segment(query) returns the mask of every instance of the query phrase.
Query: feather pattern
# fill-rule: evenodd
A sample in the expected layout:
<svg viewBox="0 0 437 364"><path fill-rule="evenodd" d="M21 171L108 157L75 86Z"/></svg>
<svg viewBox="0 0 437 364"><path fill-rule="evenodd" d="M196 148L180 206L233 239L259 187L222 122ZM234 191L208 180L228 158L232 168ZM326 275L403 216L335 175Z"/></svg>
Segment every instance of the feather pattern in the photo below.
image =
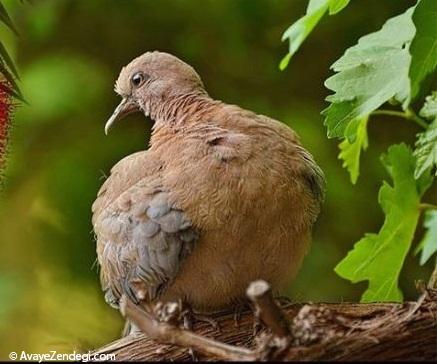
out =
<svg viewBox="0 0 437 364"><path fill-rule="evenodd" d="M101 269L101 281L106 301L116 308L121 294L125 293L135 302L154 300L164 291L166 287L175 277L180 267L198 239L198 235L182 210L176 208L170 203L168 193L159 187L152 189L142 189L136 185L123 193L110 207L100 212L99 205L105 197L105 191L99 193L99 197L93 207L93 212L97 214L94 220L94 228L97 233L97 241L99 253L99 263L105 269ZM130 206L126 208L117 209L117 206ZM129 157L124 163L129 164ZM102 189L107 189L109 182ZM117 169L123 167L122 162Z"/></svg>

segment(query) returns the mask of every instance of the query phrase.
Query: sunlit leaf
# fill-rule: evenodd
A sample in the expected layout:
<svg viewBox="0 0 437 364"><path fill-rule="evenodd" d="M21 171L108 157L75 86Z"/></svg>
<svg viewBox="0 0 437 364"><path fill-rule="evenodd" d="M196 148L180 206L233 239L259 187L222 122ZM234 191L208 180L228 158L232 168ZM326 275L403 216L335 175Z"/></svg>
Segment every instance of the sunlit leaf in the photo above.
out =
<svg viewBox="0 0 437 364"><path fill-rule="evenodd" d="M339 147L341 151L338 157L343 160L343 167L347 169L350 175L351 181L354 185L357 180L359 175L360 155L362 150L366 150L368 145L367 126L368 118L366 117L358 121L360 122L355 133L356 137L352 142L347 137L340 143Z"/></svg>
<svg viewBox="0 0 437 364"><path fill-rule="evenodd" d="M424 226L427 230L422 240L418 246L415 252L416 254L421 252L420 263L422 265L426 263L432 255L437 252L437 210L428 210L425 215Z"/></svg>
<svg viewBox="0 0 437 364"><path fill-rule="evenodd" d="M411 97L414 98L418 95L421 83L429 74L433 72L437 65L437 2L434 0L420 0L415 9L412 18L416 28L416 34L410 46L410 51L412 58L409 74L411 81Z"/></svg>
<svg viewBox="0 0 437 364"><path fill-rule="evenodd" d="M287 67L292 57L300 47L304 41L312 31L329 8L329 14L333 15L339 12L347 6L350 0L310 0L307 7L306 14L288 28L283 34L282 41L289 40L289 50L287 54L280 62L279 68L283 70Z"/></svg>
<svg viewBox="0 0 437 364"><path fill-rule="evenodd" d="M335 268L336 273L354 283L367 280L369 284L362 297L362 302L383 301L402 301L402 294L398 286L399 275L406 256L410 248L420 213L419 207L420 199L431 181L430 176L425 174L417 181L414 177L415 158L410 150L405 144L390 146L387 155L382 156L382 161L393 181L392 187L385 181L379 192L379 202L385 214L385 220L383 226L377 234L368 234L355 244L354 248Z"/></svg>
<svg viewBox="0 0 437 364"><path fill-rule="evenodd" d="M350 0L330 0L329 7L329 14L332 15L336 14L342 10L348 5Z"/></svg>
<svg viewBox="0 0 437 364"><path fill-rule="evenodd" d="M418 178L427 170L436 167L437 163L437 90L432 95L428 96L424 106L420 112L420 115L433 121L432 122L423 133L418 134L418 138L416 144L416 148L414 152L417 160L415 173L415 177Z"/></svg>
<svg viewBox="0 0 437 364"><path fill-rule="evenodd" d="M356 45L348 49L342 57L332 65L332 69L337 73L325 81L325 86L336 93L326 98L332 104L322 112L325 117L325 124L328 129L328 137L343 137L347 127L352 121L366 117L384 103L393 98L407 106L409 101L409 80L408 73L411 57L407 48L415 33L415 28L411 18L413 10L412 8L404 13L388 20L384 25L381 30L362 37Z"/></svg>
<svg viewBox="0 0 437 364"><path fill-rule="evenodd" d="M282 41L289 40L289 50L287 55L282 60L280 64L280 69L282 70L286 68L291 58L296 52L304 41L328 9L330 0L311 0L308 5L308 7L305 15L289 27L284 33L282 37Z"/></svg>

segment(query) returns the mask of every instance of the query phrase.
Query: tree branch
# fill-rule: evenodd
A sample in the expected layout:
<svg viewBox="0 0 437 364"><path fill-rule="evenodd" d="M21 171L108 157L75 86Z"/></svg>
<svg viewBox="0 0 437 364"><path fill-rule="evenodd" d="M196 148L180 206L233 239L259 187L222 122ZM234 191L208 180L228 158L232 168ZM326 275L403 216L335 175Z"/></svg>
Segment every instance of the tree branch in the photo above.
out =
<svg viewBox="0 0 437 364"><path fill-rule="evenodd" d="M221 343L196 334L190 331L184 330L175 325L167 322L174 321L175 317L180 316L181 307L176 304L170 304L172 308L171 317L167 317L166 322L159 322L149 313L145 311L124 297L123 308L124 313L132 322L152 339L164 344L175 344L181 347L190 348L200 353L213 356L223 360L236 361L253 361L258 358L253 351L242 347L238 347Z"/></svg>
<svg viewBox="0 0 437 364"><path fill-rule="evenodd" d="M282 313L290 323L289 345L281 355L281 359L290 360L437 360L437 291L428 289L417 302L409 302L401 304L355 304L351 303L333 304L281 304ZM253 337L253 313L248 310L242 314L238 330L234 324L234 316L232 312L223 312L212 316L220 323L221 331L213 330L210 325L201 322L195 325L192 332L181 329L173 323L156 321L150 314L146 314L135 305L128 304L126 314L150 336L134 334L114 342L98 350L98 353L112 353L116 355L116 360L191 360L188 348L193 348L202 360L236 360L245 361L266 358L266 347L260 344L259 337ZM278 327L283 328L282 324L277 324L276 318L270 321L276 314L266 316L264 309L263 317L272 332L279 334ZM262 302L259 307L269 307L267 311L272 308L270 304L266 306ZM260 335L267 335L265 331Z"/></svg>
<svg viewBox="0 0 437 364"><path fill-rule="evenodd" d="M288 321L281 310L277 305L273 297L270 286L264 281L258 280L250 284L247 290L247 296L255 304L255 316L259 318L268 328L270 328L273 334L279 337L287 337L291 334Z"/></svg>

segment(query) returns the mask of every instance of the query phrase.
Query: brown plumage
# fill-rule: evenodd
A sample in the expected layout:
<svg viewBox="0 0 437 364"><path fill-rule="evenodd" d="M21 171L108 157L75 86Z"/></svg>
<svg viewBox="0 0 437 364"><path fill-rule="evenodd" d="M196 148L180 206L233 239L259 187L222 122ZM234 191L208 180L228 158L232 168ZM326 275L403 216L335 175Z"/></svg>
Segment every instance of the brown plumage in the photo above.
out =
<svg viewBox="0 0 437 364"><path fill-rule="evenodd" d="M263 278L277 290L294 277L309 246L311 228L319 212L323 194L323 175L311 156L300 144L297 136L290 128L275 120L210 98L204 89L201 79L192 68L174 56L159 52L147 52L122 69L115 89L124 99L106 125L106 130L120 117L139 110L154 121L149 149L131 155L118 162L103 185L93 206L93 223L97 241L98 260L101 267L101 280L107 301L116 307L121 294L126 294L137 303L146 304L155 300L184 300L196 310L206 311L218 309L242 299L249 282Z"/></svg>

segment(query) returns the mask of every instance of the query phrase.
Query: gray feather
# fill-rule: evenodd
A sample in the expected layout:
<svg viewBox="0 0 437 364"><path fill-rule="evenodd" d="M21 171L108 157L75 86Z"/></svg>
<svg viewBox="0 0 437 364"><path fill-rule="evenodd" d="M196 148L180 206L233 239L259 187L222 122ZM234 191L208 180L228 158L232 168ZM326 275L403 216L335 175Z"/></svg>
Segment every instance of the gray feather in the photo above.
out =
<svg viewBox="0 0 437 364"><path fill-rule="evenodd" d="M191 222L182 210L174 208L169 202L169 194L159 189L146 194L137 188L127 210L108 212L97 221L98 226L96 230L98 243L105 244L99 256L99 261L102 267L101 274L102 287L105 292L105 298L112 306L116 306L123 292L136 302L148 295L146 300L152 300L164 292L166 288L176 276L186 257L190 254L199 235L191 226Z"/></svg>

